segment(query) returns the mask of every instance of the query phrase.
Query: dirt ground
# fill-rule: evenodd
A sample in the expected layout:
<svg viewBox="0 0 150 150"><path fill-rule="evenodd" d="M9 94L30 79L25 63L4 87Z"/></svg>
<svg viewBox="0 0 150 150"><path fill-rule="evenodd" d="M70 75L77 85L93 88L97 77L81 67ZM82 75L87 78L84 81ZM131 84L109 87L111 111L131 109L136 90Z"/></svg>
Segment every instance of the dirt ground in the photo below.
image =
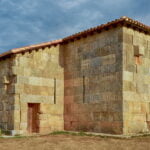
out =
<svg viewBox="0 0 150 150"><path fill-rule="evenodd" d="M0 150L150 150L150 136L148 137L141 137L129 139L123 139L107 138L83 136L63 135L50 135L46 136L34 137L14 138L10 138L6 139L0 138Z"/></svg>

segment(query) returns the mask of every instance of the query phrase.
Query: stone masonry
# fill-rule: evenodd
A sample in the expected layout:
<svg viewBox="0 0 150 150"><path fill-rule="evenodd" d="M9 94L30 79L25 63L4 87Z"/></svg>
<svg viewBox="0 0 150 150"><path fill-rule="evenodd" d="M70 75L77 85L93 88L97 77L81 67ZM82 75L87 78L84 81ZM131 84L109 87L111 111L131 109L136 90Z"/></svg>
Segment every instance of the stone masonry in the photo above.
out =
<svg viewBox="0 0 150 150"><path fill-rule="evenodd" d="M134 29L126 28L124 26L123 31L123 80L123 111L123 115L124 127L123 132L126 133L138 133L149 132L150 130L150 35L147 35L138 31L132 30ZM140 59L140 62L136 62L136 59Z"/></svg>
<svg viewBox="0 0 150 150"><path fill-rule="evenodd" d="M14 134L31 134L30 130L37 124L39 131L37 132L43 134L55 131L60 131L64 130L73 131L82 131L117 134L127 134L146 133L150 132L150 27L126 17L121 18L103 25L81 32L60 40L11 50L0 55L0 130ZM29 108L30 104L39 104L39 109L36 113ZM33 116L37 116L38 121L35 121Z"/></svg>
<svg viewBox="0 0 150 150"><path fill-rule="evenodd" d="M1 90L2 95L1 98L1 111L0 124L2 129L7 130L12 130L12 134L27 134L27 108L28 110L27 103L40 103L40 112L39 116L40 124L39 123L40 129L40 133L48 133L54 130L64 130L63 110L64 100L63 102L64 96L64 76L62 62L60 51L60 46L50 48L45 48L44 50L40 49L38 51L32 51L31 53L27 52L23 54L17 54L14 58L8 59L0 63L1 67L6 69L1 71L1 79L3 79L1 82L2 87ZM54 104L54 81L56 78L56 85L57 89L56 94L56 104Z"/></svg>
<svg viewBox="0 0 150 150"><path fill-rule="evenodd" d="M87 38L80 40L76 42L67 44L64 49L64 56L65 88L65 96L64 100L65 104L64 118L65 122L65 130L77 130L111 133L122 133L123 120L122 113L122 50L122 42L121 40L122 28L117 28L112 30L103 32L102 34L96 34Z"/></svg>

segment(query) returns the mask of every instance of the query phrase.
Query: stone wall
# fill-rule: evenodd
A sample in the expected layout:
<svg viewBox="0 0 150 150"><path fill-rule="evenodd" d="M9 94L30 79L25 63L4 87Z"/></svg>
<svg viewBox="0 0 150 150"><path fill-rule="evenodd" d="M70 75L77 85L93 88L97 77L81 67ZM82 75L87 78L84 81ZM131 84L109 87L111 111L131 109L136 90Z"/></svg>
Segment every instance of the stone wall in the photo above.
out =
<svg viewBox="0 0 150 150"><path fill-rule="evenodd" d="M123 83L123 110L124 130L124 134L138 133L149 132L150 130L150 36L138 31L124 27L123 30Z"/></svg>
<svg viewBox="0 0 150 150"><path fill-rule="evenodd" d="M12 131L13 134L24 134L28 133L28 103L40 103L39 122L40 133L48 133L52 131L61 130L83 131L119 134L126 134L150 132L150 36L138 31L124 27L117 27L107 31L103 31L65 44L49 47L51 48L38 49L23 53L15 54L9 58L0 60L0 129L7 131Z"/></svg>
<svg viewBox="0 0 150 150"><path fill-rule="evenodd" d="M86 131L108 133L121 134L123 129L122 104L122 28L118 27L119 28L112 29L108 31L104 31L99 34L95 34L67 44L64 48L64 67L65 71L64 75L65 79L65 100L64 98L65 106L64 116L65 124L65 130Z"/></svg>
<svg viewBox="0 0 150 150"><path fill-rule="evenodd" d="M14 113L15 117L14 122L14 131L21 133L27 133L28 124L27 126L28 119L27 117L28 109L28 103L40 103L40 110L39 115L40 123L39 121L40 129L40 133L48 133L55 130L63 130L64 128L63 114L64 102L64 81L63 60L62 53L59 46L49 48L47 47L43 49L33 50L31 52L27 52L23 54L17 54L15 59L15 63L12 68L13 72L16 76L15 91L15 109Z"/></svg>
<svg viewBox="0 0 150 150"><path fill-rule="evenodd" d="M6 131L13 130L14 126L14 95L13 88L14 90L15 77L12 72L12 69L11 69L14 62L14 59L12 58L8 58L6 59L0 60L0 129L4 131Z"/></svg>

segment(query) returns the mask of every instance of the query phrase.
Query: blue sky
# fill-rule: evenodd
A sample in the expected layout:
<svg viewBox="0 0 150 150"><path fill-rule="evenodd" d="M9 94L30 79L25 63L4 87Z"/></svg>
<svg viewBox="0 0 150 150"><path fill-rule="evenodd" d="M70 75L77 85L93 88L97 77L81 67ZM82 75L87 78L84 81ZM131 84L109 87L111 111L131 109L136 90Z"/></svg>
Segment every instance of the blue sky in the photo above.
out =
<svg viewBox="0 0 150 150"><path fill-rule="evenodd" d="M4 52L11 49L27 45L45 42L61 38L80 31L91 27L99 25L123 16L127 16L140 21L150 26L150 0L0 0L0 53Z"/></svg>

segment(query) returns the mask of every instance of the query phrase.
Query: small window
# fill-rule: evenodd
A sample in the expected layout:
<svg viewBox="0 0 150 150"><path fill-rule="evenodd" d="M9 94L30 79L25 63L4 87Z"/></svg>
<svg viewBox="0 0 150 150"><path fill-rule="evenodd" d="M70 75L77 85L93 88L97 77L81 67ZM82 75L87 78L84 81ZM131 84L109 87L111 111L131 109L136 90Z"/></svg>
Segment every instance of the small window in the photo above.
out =
<svg viewBox="0 0 150 150"><path fill-rule="evenodd" d="M137 65L141 65L142 63L142 56L138 55L140 56L135 56L135 64Z"/></svg>
<svg viewBox="0 0 150 150"><path fill-rule="evenodd" d="M83 76L83 103L85 103L85 76Z"/></svg>
<svg viewBox="0 0 150 150"><path fill-rule="evenodd" d="M134 45L134 49L135 63L137 65L141 65L142 63L142 56L144 56L145 52L145 50L143 46L139 45Z"/></svg>
<svg viewBox="0 0 150 150"><path fill-rule="evenodd" d="M149 114L150 112L150 102L149 104Z"/></svg>
<svg viewBox="0 0 150 150"><path fill-rule="evenodd" d="M54 78L54 104L56 104L56 78Z"/></svg>

